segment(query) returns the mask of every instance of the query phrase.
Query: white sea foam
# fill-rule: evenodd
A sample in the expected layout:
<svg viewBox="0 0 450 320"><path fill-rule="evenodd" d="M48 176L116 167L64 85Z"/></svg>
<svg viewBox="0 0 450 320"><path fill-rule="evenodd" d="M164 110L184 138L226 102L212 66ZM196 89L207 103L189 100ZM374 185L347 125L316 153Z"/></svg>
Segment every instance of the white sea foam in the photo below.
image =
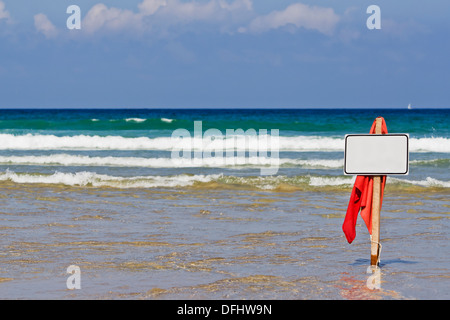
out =
<svg viewBox="0 0 450 320"><path fill-rule="evenodd" d="M411 151L422 152L441 152L446 153L450 152L450 139L442 137L436 137L432 138L411 138L409 145Z"/></svg>
<svg viewBox="0 0 450 320"><path fill-rule="evenodd" d="M310 179L310 183L308 183L312 186L334 186L351 185L355 182L356 176L351 178L335 177L311 177Z"/></svg>
<svg viewBox="0 0 450 320"><path fill-rule="evenodd" d="M444 181L429 177L428 177L424 180L416 180L400 179L391 177L390 180L401 183L405 183L422 186L427 187L437 187L450 188L450 181Z"/></svg>
<svg viewBox="0 0 450 320"><path fill-rule="evenodd" d="M276 162L280 165L287 167L318 168L329 169L333 169L342 167L343 161L339 160L315 159L307 160L282 158L284 159L275 159L264 157L216 157L202 158L200 162L195 159L171 158L154 158L132 157L115 157L111 156L103 157L97 157L81 155L61 154L33 156L29 155L25 156L0 156L0 164L23 165L49 165L72 166L106 166L129 167L169 168L198 167L216 167L239 166L267 166L272 165Z"/></svg>
<svg viewBox="0 0 450 320"><path fill-rule="evenodd" d="M146 119L138 118L126 118L125 121L130 122L142 122L146 121Z"/></svg>
<svg viewBox="0 0 450 320"><path fill-rule="evenodd" d="M175 120L173 119L165 118L161 118L161 120L162 122L171 123Z"/></svg>
<svg viewBox="0 0 450 320"><path fill-rule="evenodd" d="M355 183L356 176L351 177L318 177L312 176L314 177L310 177L309 184L311 186L321 187L324 186L344 186L346 185L351 186ZM388 177L387 183L398 184L405 184L417 185L425 187L429 187L450 188L450 181L442 181L434 178L428 177L423 180L410 180L392 177Z"/></svg>
<svg viewBox="0 0 450 320"><path fill-rule="evenodd" d="M409 161L410 165L422 165L430 166L428 165L435 166L446 166L448 167L450 163L450 158L438 158L436 159L429 159L413 160Z"/></svg>
<svg viewBox="0 0 450 320"><path fill-rule="evenodd" d="M119 136L78 135L72 136L63 136L32 134L20 135L4 134L0 134L0 150L10 149L21 150L75 150L79 149L94 150L171 150L175 148L180 149L189 148L187 149L194 150L200 147L204 150L227 150L231 149L242 150L264 150L264 144L259 143L265 140L264 136L254 136L248 137L242 136L230 137L227 139L216 139L213 141L206 141L198 137L184 138L160 137L155 138L141 137L130 138ZM298 137L279 137L279 150L306 151L343 151L343 140L334 138L320 137L296 136Z"/></svg>
<svg viewBox="0 0 450 320"><path fill-rule="evenodd" d="M287 177L288 176L246 177L225 176L221 174L201 175L190 175L182 174L170 176L137 176L131 177L113 176L86 171L71 173L56 172L53 174L41 174L19 173L7 170L4 172L0 173L0 181L9 181L21 184L61 184L71 186L85 186L100 187L123 188L132 188L185 187L194 185L196 183L205 183L215 181L223 184L249 186L265 190L275 189L281 184L286 184L300 187L307 185L320 188L329 186L336 187L352 187L356 177L303 176ZM450 188L450 181L442 181L434 178L428 177L424 180L410 180L394 178L390 177L388 181L394 185L398 183L416 185L427 187Z"/></svg>
<svg viewBox="0 0 450 320"><path fill-rule="evenodd" d="M302 160L298 159L282 159L284 158L280 159L280 165L288 165L292 164L297 165L304 168L314 168L335 169L342 168L343 166L343 160L321 159Z"/></svg>
<svg viewBox="0 0 450 320"><path fill-rule="evenodd" d="M31 150L75 150L79 149L96 150L166 150L171 139L163 137L157 138L138 137L134 138L128 138L120 136L100 136L96 135L92 136L88 135L63 136L31 134L22 135L0 134L0 149Z"/></svg>
<svg viewBox="0 0 450 320"><path fill-rule="evenodd" d="M72 186L112 187L115 188L144 188L167 187L177 187L190 186L197 182L208 182L220 177L220 175L187 175L165 176L147 176L125 177L112 176L84 171L83 172L69 173L56 172L50 175L46 175L22 173L17 173L8 170L0 175L0 181L11 181L16 183L33 184L60 184Z"/></svg>
<svg viewBox="0 0 450 320"><path fill-rule="evenodd" d="M10 149L23 150L68 150L72 149L103 150L171 150L175 148L182 149L187 147L192 150L200 147L204 150L226 150L230 149L245 150L263 150L270 147L264 141L267 137L263 135L247 137L243 135L219 138L212 141L196 137L186 138L158 137L154 138L144 137L137 137L133 138L118 136L78 135L72 136L63 136L32 134L20 135L0 134L0 150ZM279 151L344 151L344 139L335 137L305 136L279 136L278 141ZM450 152L450 138L436 137L434 138L411 138L409 151L414 152Z"/></svg>

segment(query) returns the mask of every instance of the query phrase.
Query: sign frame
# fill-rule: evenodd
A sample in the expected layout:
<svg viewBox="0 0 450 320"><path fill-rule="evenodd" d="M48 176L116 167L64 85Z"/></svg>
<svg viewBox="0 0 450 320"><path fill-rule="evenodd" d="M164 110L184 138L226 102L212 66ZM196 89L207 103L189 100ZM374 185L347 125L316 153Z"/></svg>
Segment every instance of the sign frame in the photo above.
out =
<svg viewBox="0 0 450 320"><path fill-rule="evenodd" d="M392 134L349 134L345 135L345 140L344 161L344 165L343 170L345 175L356 175L373 176L396 175L409 175L409 134L401 133L394 133ZM348 170L347 166L348 160L347 162L348 150L348 138L355 137L379 137L381 136L388 137L392 137L397 136L406 137L406 156L404 160L406 161L406 166L405 164L406 171L396 172L382 172L372 172L352 171Z"/></svg>

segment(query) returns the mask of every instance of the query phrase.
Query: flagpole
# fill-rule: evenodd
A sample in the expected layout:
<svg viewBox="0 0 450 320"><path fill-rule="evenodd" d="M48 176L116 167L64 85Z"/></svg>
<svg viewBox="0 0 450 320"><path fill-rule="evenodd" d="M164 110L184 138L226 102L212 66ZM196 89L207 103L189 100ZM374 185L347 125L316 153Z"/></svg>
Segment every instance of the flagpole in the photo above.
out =
<svg viewBox="0 0 450 320"><path fill-rule="evenodd" d="M372 225L371 248L371 266L377 266L379 261L380 247L380 208L381 186L381 176L373 176L373 187L372 210ZM382 118L378 117L376 120L375 134L382 134Z"/></svg>

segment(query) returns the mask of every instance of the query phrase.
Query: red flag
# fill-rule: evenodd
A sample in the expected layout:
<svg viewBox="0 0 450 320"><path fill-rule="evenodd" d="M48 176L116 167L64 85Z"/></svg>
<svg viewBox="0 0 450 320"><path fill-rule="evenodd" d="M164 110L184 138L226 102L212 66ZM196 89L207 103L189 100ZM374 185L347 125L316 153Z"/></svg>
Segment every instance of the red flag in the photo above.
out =
<svg viewBox="0 0 450 320"><path fill-rule="evenodd" d="M372 205L373 183L373 176L357 176L354 184L346 214L342 228L348 242L351 243L354 239L356 235L356 231L355 228L358 214L361 209L361 215L367 227L370 234L372 234ZM383 198L384 189L386 181L386 176L381 176L381 186L380 209ZM382 134L387 134L387 129L384 118L382 118ZM376 119L371 128L370 133L375 134Z"/></svg>

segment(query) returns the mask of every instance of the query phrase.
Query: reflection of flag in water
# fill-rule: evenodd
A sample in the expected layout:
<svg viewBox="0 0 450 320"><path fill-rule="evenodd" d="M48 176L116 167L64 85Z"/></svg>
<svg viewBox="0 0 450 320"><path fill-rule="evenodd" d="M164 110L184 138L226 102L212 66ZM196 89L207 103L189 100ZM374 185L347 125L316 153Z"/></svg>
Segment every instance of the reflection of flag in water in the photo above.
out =
<svg viewBox="0 0 450 320"><path fill-rule="evenodd" d="M356 231L355 228L358 214L361 209L361 215L367 227L370 234L372 234L372 207L373 185L373 176L357 176L351 195L344 222L342 228L348 242L351 243L354 239L356 235ZM386 181L386 176L381 176L381 186L380 209L382 201L384 189ZM382 126L381 130L382 134L387 134L387 128L384 118L382 118ZM376 120L375 120L370 131L371 135L375 133Z"/></svg>

